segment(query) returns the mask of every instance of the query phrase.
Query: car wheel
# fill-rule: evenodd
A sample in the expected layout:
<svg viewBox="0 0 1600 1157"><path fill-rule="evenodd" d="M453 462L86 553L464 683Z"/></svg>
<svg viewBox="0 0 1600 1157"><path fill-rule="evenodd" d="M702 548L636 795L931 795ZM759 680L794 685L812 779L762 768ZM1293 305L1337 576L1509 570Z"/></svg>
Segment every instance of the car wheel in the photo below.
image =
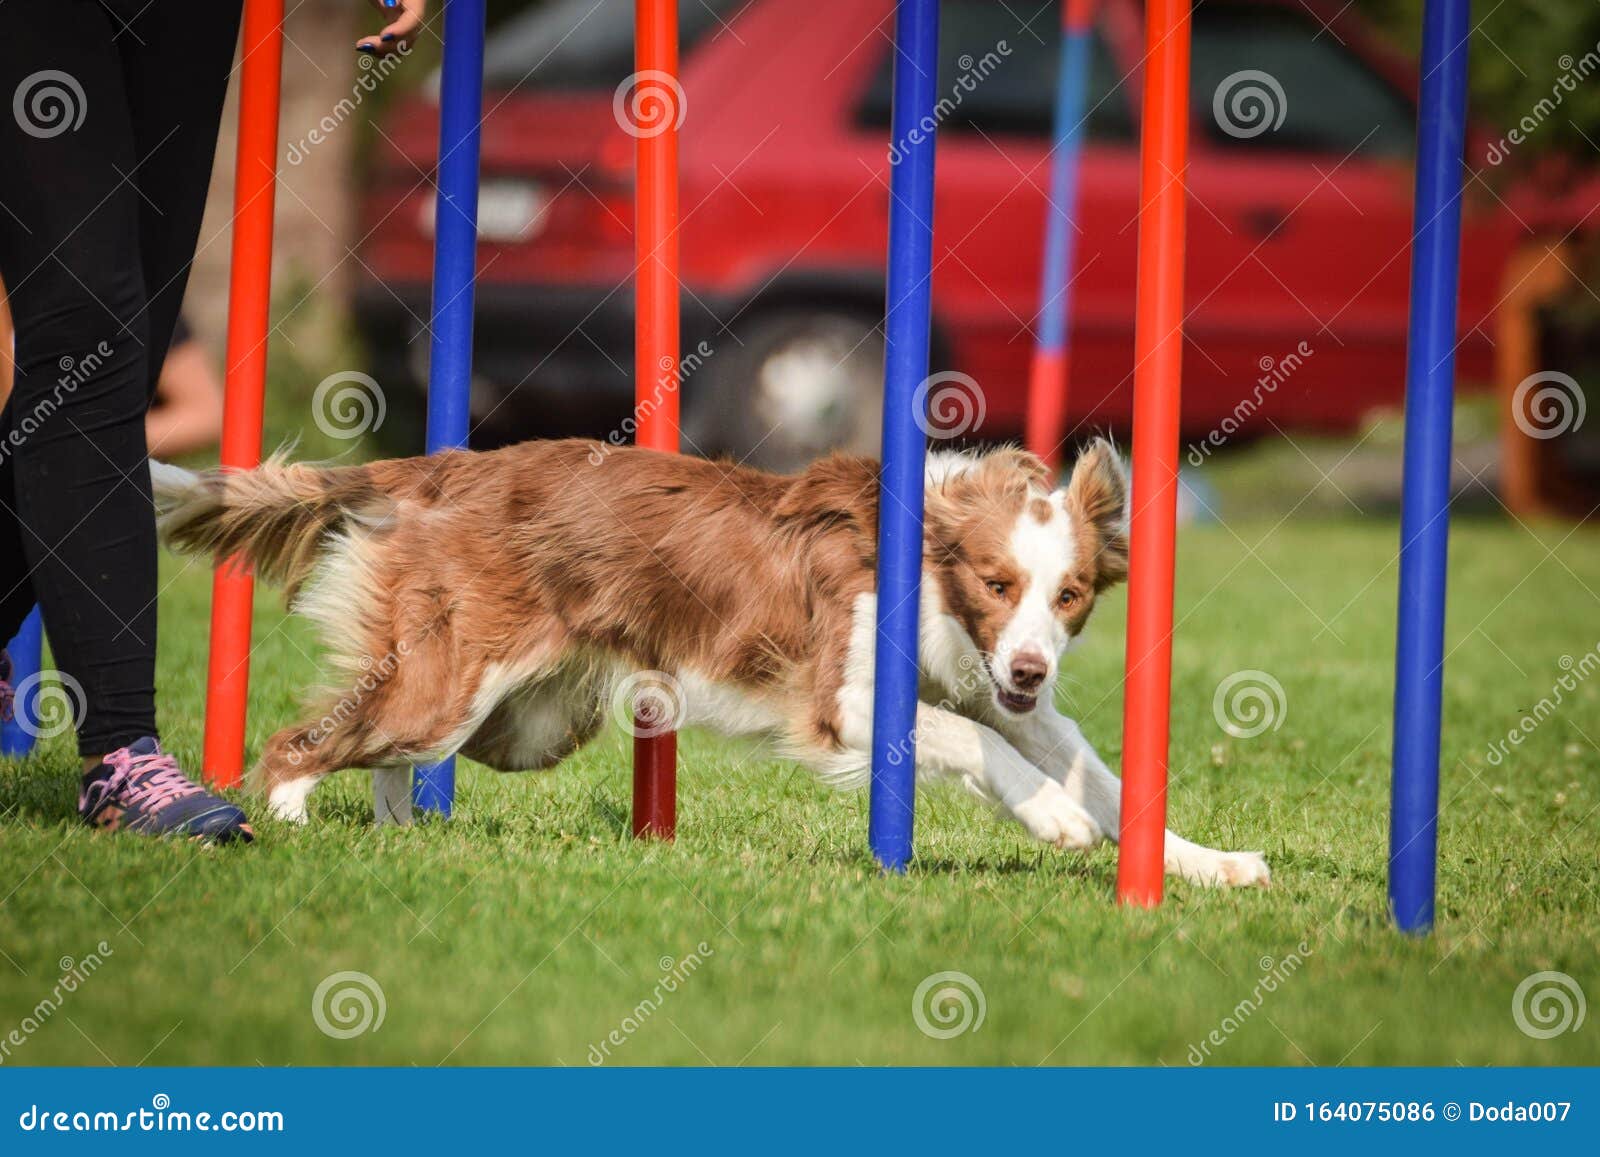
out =
<svg viewBox="0 0 1600 1157"><path fill-rule="evenodd" d="M683 450L708 455L729 455L743 463L777 471L792 471L833 450L872 455L878 452L882 412L883 336L874 321L862 315L828 311L789 311L761 315L731 332L705 344L712 352L698 373L686 373L684 385Z"/></svg>

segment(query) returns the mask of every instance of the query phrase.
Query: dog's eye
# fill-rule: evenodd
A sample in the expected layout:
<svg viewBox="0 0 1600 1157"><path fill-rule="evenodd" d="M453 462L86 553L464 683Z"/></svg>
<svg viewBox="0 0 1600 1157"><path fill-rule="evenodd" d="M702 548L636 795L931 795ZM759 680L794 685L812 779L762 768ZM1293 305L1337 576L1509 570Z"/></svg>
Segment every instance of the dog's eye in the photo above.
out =
<svg viewBox="0 0 1600 1157"><path fill-rule="evenodd" d="M1078 596L1076 592L1069 589L1064 589L1059 596L1059 605L1063 607L1068 607L1077 601Z"/></svg>
<svg viewBox="0 0 1600 1157"><path fill-rule="evenodd" d="M989 590L997 597L1004 598L1007 592L1007 584L999 581L990 580L986 584Z"/></svg>

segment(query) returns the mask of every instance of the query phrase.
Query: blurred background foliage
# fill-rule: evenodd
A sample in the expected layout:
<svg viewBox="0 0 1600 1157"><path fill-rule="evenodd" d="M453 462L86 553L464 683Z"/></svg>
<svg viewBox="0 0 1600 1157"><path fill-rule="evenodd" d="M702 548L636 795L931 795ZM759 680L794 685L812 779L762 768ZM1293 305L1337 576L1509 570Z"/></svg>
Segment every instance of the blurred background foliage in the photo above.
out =
<svg viewBox="0 0 1600 1157"><path fill-rule="evenodd" d="M1503 167L1511 174L1527 171L1552 157L1562 156L1583 167L1600 163L1600 3L1595 0L1505 0L1474 5L1469 81L1474 114L1496 132L1504 132L1526 116L1539 117L1540 101L1559 102L1522 144L1513 149ZM1406 52L1415 53L1420 48L1423 0L1356 0L1355 8Z"/></svg>

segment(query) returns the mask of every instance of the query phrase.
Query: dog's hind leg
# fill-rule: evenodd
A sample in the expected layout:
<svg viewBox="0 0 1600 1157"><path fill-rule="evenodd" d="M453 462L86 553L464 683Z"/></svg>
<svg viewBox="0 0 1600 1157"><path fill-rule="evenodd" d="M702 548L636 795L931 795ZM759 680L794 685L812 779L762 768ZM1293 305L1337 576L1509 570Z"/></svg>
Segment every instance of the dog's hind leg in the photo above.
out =
<svg viewBox="0 0 1600 1157"><path fill-rule="evenodd" d="M268 740L254 773L257 785L266 795L270 809L280 818L304 823L308 796L324 776L344 768L378 769L385 792L380 798L380 821L405 814L397 799L408 795L411 764L453 754L493 705L481 701L478 690L485 680L482 672L458 668L447 687L418 685L425 670L401 664L384 680L369 679L329 702L311 719L279 731Z"/></svg>

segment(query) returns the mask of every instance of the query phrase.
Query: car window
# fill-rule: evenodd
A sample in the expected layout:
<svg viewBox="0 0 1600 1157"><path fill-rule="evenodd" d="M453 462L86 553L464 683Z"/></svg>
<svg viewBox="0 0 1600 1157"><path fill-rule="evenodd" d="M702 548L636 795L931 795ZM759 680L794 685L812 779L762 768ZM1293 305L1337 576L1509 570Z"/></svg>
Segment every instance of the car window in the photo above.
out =
<svg viewBox="0 0 1600 1157"><path fill-rule="evenodd" d="M1198 6L1192 14L1191 98L1195 120L1215 145L1244 149L1380 156L1407 156L1414 150L1414 105L1305 10L1289 7L1241 6L1209 3Z"/></svg>
<svg viewBox="0 0 1600 1157"><path fill-rule="evenodd" d="M491 29L486 43L484 75L489 88L611 90L634 71L634 0L559 0L520 14ZM740 0L691 0L679 6L680 59L685 59L697 44L736 15Z"/></svg>
<svg viewBox="0 0 1600 1157"><path fill-rule="evenodd" d="M1042 12L1035 3L1011 6L990 0L943 0L940 7L940 70L938 94L950 111L939 120L940 131L979 131L988 135L1033 135L1047 138L1051 135L1061 37L1059 11L1051 5ZM1086 130L1090 138L1132 140L1134 133L1127 88L1104 41L1097 32L1092 43ZM892 100L894 53L884 41L874 38L883 48L883 57L856 109L860 126L876 129L889 126Z"/></svg>

